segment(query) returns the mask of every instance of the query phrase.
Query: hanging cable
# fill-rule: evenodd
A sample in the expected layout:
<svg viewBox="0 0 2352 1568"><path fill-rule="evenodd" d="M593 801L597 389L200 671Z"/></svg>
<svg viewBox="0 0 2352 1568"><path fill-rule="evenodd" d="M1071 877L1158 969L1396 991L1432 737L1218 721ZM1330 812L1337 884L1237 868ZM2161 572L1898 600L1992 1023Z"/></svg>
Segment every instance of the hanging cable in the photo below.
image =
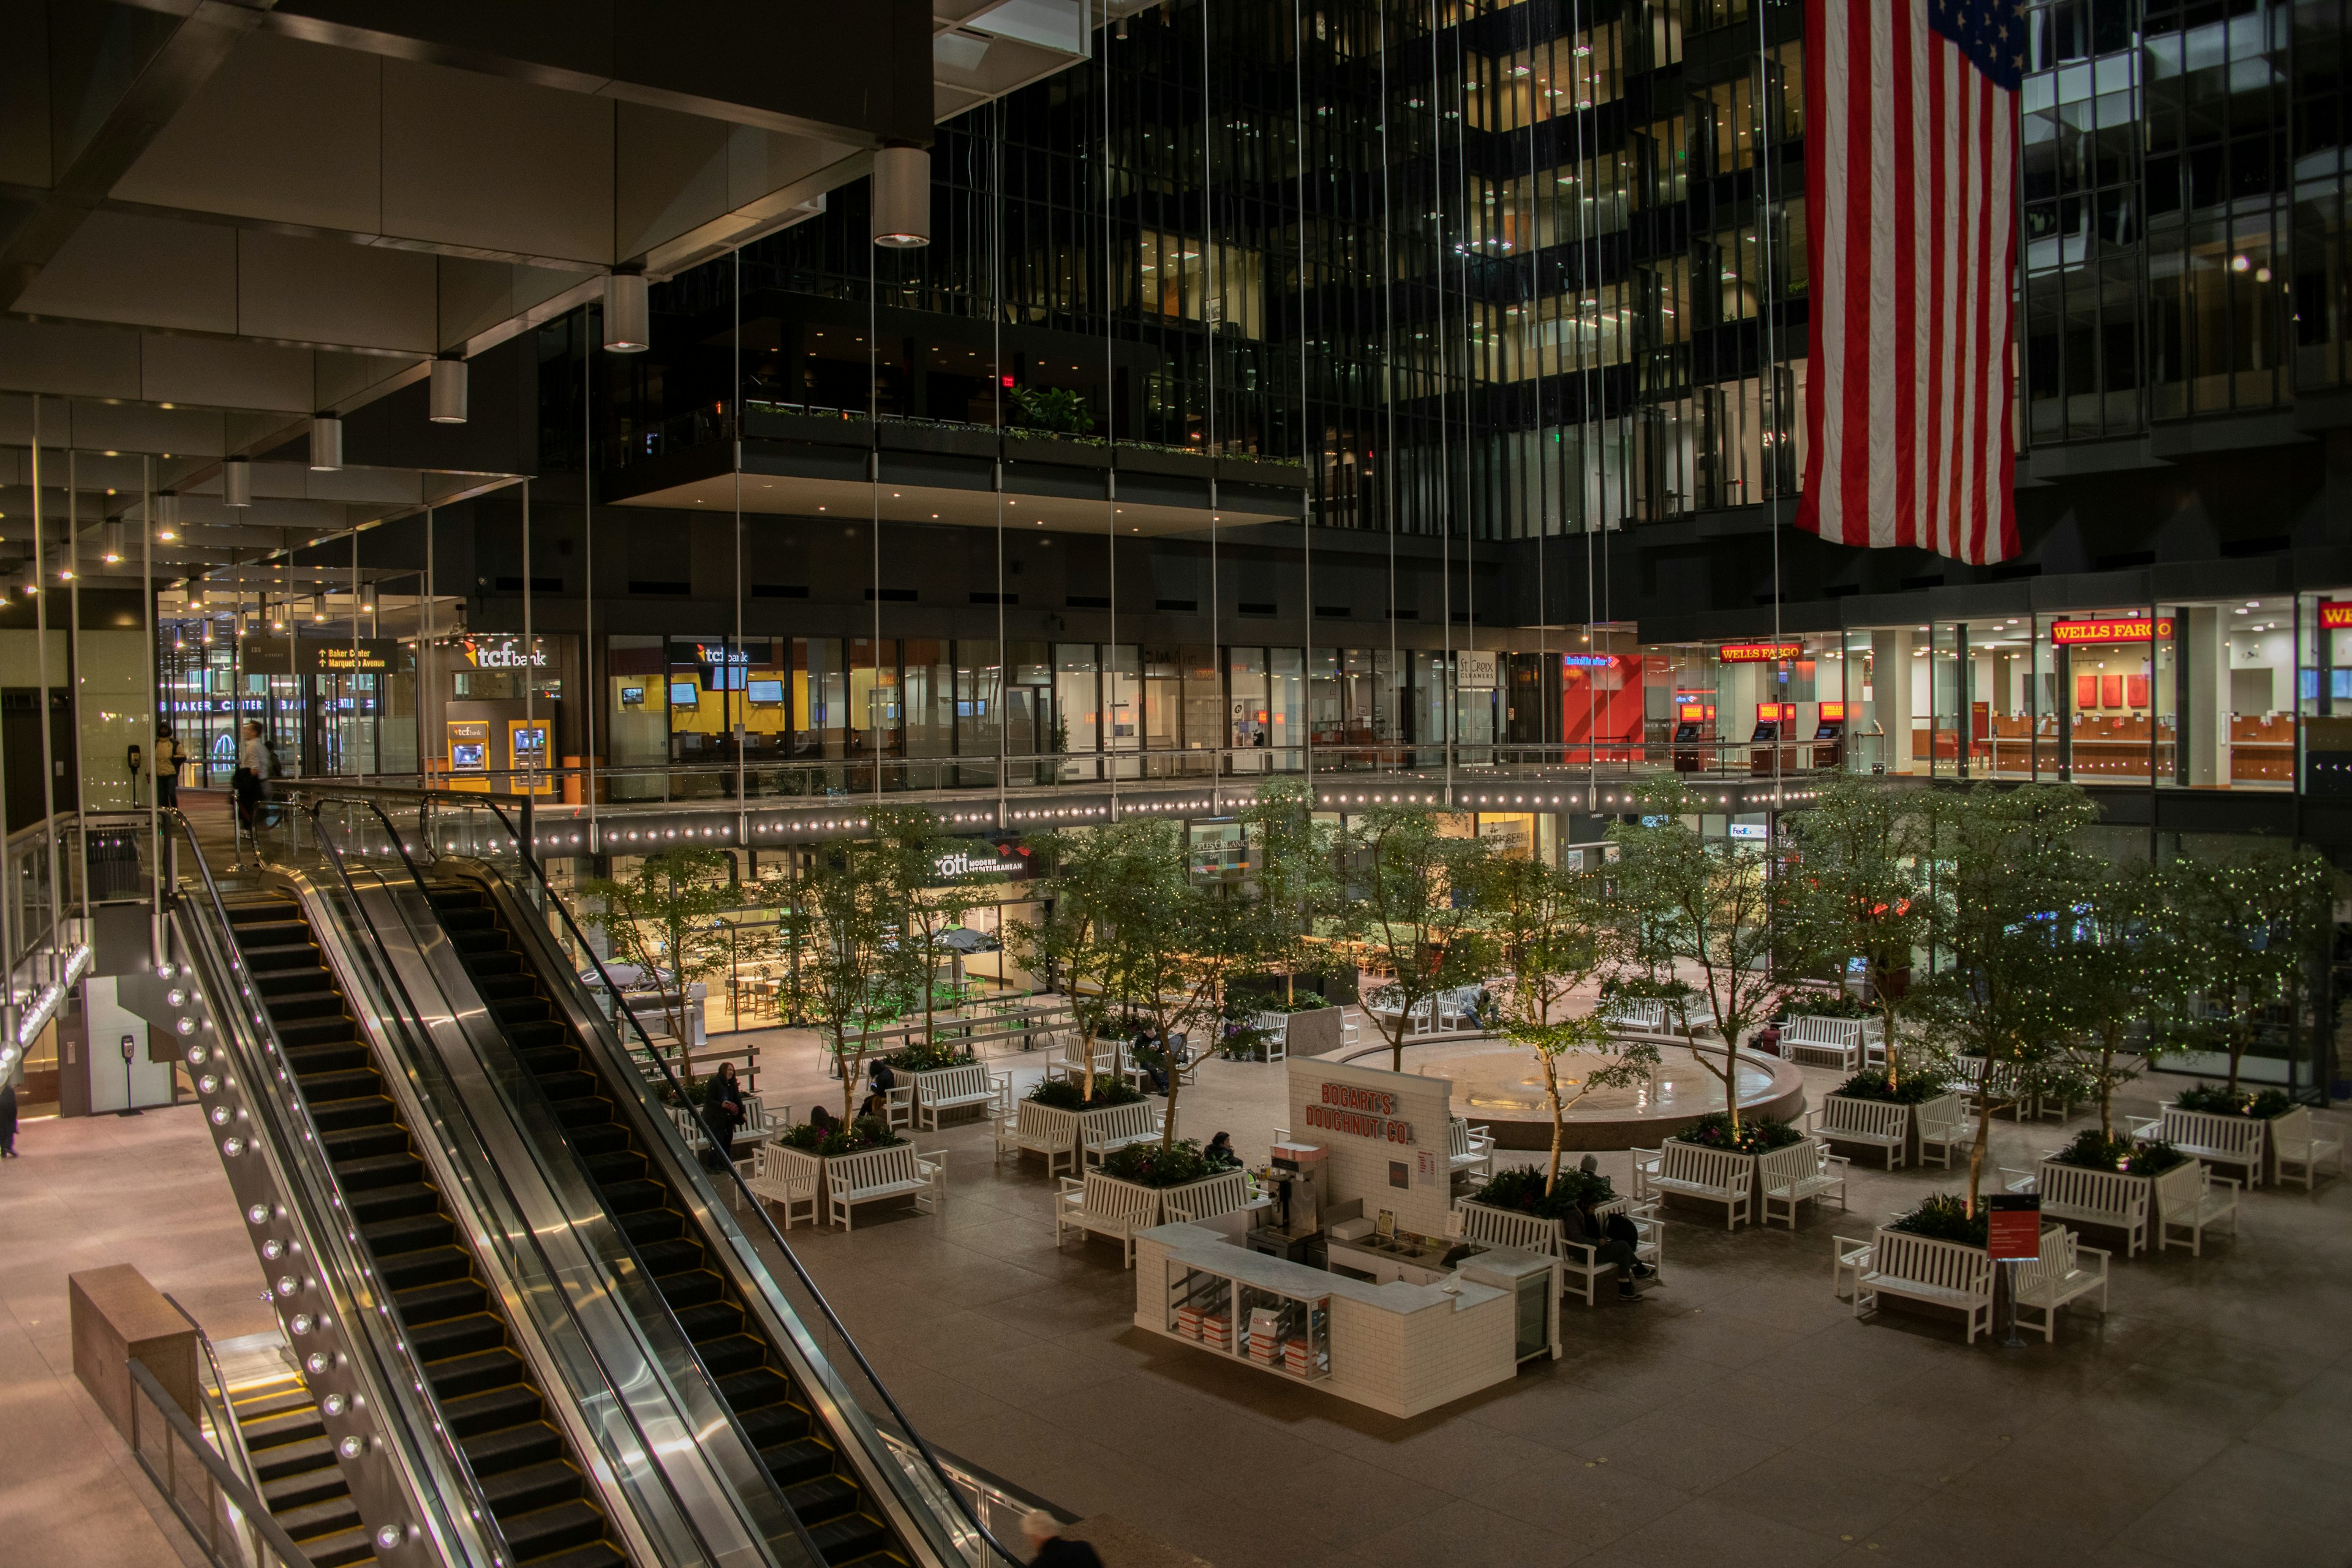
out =
<svg viewBox="0 0 2352 1568"><path fill-rule="evenodd" d="M1210 545L1210 646L1213 667L1224 663L1217 637L1219 619L1219 528L1221 507L1214 464L1221 458L1216 425L1216 367L1219 329L1223 323L1225 298L1219 282L1215 233L1213 148L1215 132L1212 100L1210 0L1202 0L1202 77L1203 267L1204 292L1202 315L1206 381L1206 427L1204 446L1212 460L1210 492L1212 521ZM1223 766L1213 763L1211 787L1212 815L1221 815ZM1224 741L1231 742L1231 725L1227 723Z"/></svg>
<svg viewBox="0 0 2352 1568"><path fill-rule="evenodd" d="M731 688L733 695L723 698L734 710L735 793L737 805L736 845L749 847L747 773L745 752L751 658L743 637L743 572L744 541L742 507L743 417L741 250L739 246L733 249L733 320L731 338L733 402L731 406L733 506L732 561L734 623L730 659L740 662L736 669L722 668L722 692Z"/></svg>
<svg viewBox="0 0 2352 1568"><path fill-rule="evenodd" d="M1005 204L1003 184L1003 142L1006 135L1005 100L1000 96L991 106L994 133L991 143L992 242L990 249L990 293L992 329L992 396L996 441L992 469L995 529L998 687L994 697L998 755L996 826L1001 832L1008 824L1006 799L1008 781L1010 695L1013 669L1006 614L1003 464L1003 389L1007 377L1003 369L1002 328L1004 315L1002 277L1005 231Z"/></svg>
<svg viewBox="0 0 2352 1568"><path fill-rule="evenodd" d="M1381 355L1382 359L1383 453L1379 472L1386 498L1388 589L1389 679L1397 684L1398 703L1402 702L1399 667L1396 535L1400 524L1394 473L1397 458L1396 423L1394 398L1392 216L1390 187L1389 126L1390 107L1385 6L1376 6L1379 134L1381 163L1382 289ZM1373 683L1375 751L1380 752L1380 674L1375 670ZM1397 714L1391 711L1389 748L1394 750ZM1446 804L1451 804L1452 783L1449 759Z"/></svg>
<svg viewBox="0 0 2352 1568"><path fill-rule="evenodd" d="M587 821L586 847L593 853L599 850L596 718L604 689L595 679L597 665L593 626L594 596L593 481L595 458L591 374L597 336L588 329L597 304L592 301L582 308L583 352L582 406L583 447L583 629L582 648L583 742Z"/></svg>
<svg viewBox="0 0 2352 1568"><path fill-rule="evenodd" d="M1300 718L1305 719L1303 763L1311 810L1314 778L1312 691L1314 674L1314 595L1312 585L1312 551L1319 465L1316 459L1320 442L1312 437L1307 312L1307 225L1306 213L1308 157L1303 64L1306 43L1302 0L1294 0L1294 104L1296 130L1297 261L1296 269L1297 318L1293 326L1298 336L1299 458L1307 480L1301 521L1303 646L1300 671Z"/></svg>

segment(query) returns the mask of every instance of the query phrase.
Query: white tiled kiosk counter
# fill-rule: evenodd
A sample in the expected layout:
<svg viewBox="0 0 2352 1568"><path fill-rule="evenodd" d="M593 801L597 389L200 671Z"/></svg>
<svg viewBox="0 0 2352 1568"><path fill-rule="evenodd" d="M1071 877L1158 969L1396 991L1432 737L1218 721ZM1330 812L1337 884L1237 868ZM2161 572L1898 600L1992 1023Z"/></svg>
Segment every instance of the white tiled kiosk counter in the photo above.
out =
<svg viewBox="0 0 2352 1568"><path fill-rule="evenodd" d="M1175 1223L1136 1234L1137 1326L1397 1416L1412 1416L1513 1377L1517 1365L1514 1299L1508 1291L1454 1277L1444 1284L1370 1283L1244 1249L1215 1229ZM1261 1309L1269 1313L1258 1356L1250 1352L1251 1313Z"/></svg>

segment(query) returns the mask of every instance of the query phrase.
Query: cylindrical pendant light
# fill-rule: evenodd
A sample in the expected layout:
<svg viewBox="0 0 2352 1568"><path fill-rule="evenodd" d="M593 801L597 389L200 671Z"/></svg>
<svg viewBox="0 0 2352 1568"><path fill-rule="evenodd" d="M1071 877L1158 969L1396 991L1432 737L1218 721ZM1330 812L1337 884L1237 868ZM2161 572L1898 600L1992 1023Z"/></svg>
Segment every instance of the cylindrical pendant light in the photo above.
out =
<svg viewBox="0 0 2352 1568"><path fill-rule="evenodd" d="M873 169L871 237L873 244L891 247L915 247L930 243L930 155L926 149L893 145L877 152Z"/></svg>
<svg viewBox="0 0 2352 1568"><path fill-rule="evenodd" d="M642 353L649 347L649 283L642 273L614 273L607 276L604 295L604 349L616 353Z"/></svg>
<svg viewBox="0 0 2352 1568"><path fill-rule="evenodd" d="M121 562L124 533L123 524L119 519L108 523L104 531L101 558L106 564L114 564Z"/></svg>
<svg viewBox="0 0 2352 1568"><path fill-rule="evenodd" d="M338 471L343 467L342 425L339 416L322 413L314 416L310 433L310 467L312 471Z"/></svg>
<svg viewBox="0 0 2352 1568"><path fill-rule="evenodd" d="M465 424L468 416L468 366L461 357L442 357L431 363L428 420L441 424Z"/></svg>
<svg viewBox="0 0 2352 1568"><path fill-rule="evenodd" d="M222 467L222 490L224 505L236 508L250 507L252 500L250 465L248 459L241 457L225 458Z"/></svg>
<svg viewBox="0 0 2352 1568"><path fill-rule="evenodd" d="M181 524L181 499L176 492L158 492L153 499L152 521L155 542L166 543L175 542Z"/></svg>

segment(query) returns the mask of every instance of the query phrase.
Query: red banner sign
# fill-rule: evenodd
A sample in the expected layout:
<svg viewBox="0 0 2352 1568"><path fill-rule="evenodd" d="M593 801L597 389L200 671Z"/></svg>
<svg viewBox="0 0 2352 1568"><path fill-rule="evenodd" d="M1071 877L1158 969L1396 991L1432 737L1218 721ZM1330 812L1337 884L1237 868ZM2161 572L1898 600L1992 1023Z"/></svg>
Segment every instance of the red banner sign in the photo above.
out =
<svg viewBox="0 0 2352 1568"><path fill-rule="evenodd" d="M2041 1198L2029 1194L2000 1194L1989 1198L1988 1225L1988 1250L1994 1260L2032 1260L2041 1257Z"/></svg>
<svg viewBox="0 0 2352 1568"><path fill-rule="evenodd" d="M1757 719L1759 722L1793 722L1795 719L1795 704L1785 702L1766 702L1757 704Z"/></svg>
<svg viewBox="0 0 2352 1568"><path fill-rule="evenodd" d="M1843 722L1846 716L1846 704L1843 701L1822 701L1818 704L1818 716L1820 721L1825 722Z"/></svg>
<svg viewBox="0 0 2352 1568"><path fill-rule="evenodd" d="M2152 621L2147 616L2137 616L2090 620L2053 622L2051 628L2052 641L2057 646L2143 642L2151 641L2151 634L2158 640L2169 640L2174 635L2174 623L2169 617Z"/></svg>
<svg viewBox="0 0 2352 1568"><path fill-rule="evenodd" d="M1723 645L1719 650L1718 658L1726 664L1758 662L1776 662L1801 658L1803 651L1803 644L1795 642Z"/></svg>
<svg viewBox="0 0 2352 1568"><path fill-rule="evenodd" d="M2329 630L2352 629L2352 602L2339 602L2323 601L2318 604L2319 625L2321 628Z"/></svg>

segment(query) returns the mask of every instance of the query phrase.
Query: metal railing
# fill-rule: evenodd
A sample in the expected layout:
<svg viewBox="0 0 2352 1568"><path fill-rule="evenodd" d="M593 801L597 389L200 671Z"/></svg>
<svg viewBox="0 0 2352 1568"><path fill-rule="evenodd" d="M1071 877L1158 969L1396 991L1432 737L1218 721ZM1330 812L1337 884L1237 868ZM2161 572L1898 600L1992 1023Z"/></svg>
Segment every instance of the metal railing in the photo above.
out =
<svg viewBox="0 0 2352 1568"><path fill-rule="evenodd" d="M310 1561L273 1518L257 1490L206 1439L193 1419L181 1409L142 1360L134 1356L127 1362L131 1391L130 1446L133 1458L215 1568L311 1568Z"/></svg>

